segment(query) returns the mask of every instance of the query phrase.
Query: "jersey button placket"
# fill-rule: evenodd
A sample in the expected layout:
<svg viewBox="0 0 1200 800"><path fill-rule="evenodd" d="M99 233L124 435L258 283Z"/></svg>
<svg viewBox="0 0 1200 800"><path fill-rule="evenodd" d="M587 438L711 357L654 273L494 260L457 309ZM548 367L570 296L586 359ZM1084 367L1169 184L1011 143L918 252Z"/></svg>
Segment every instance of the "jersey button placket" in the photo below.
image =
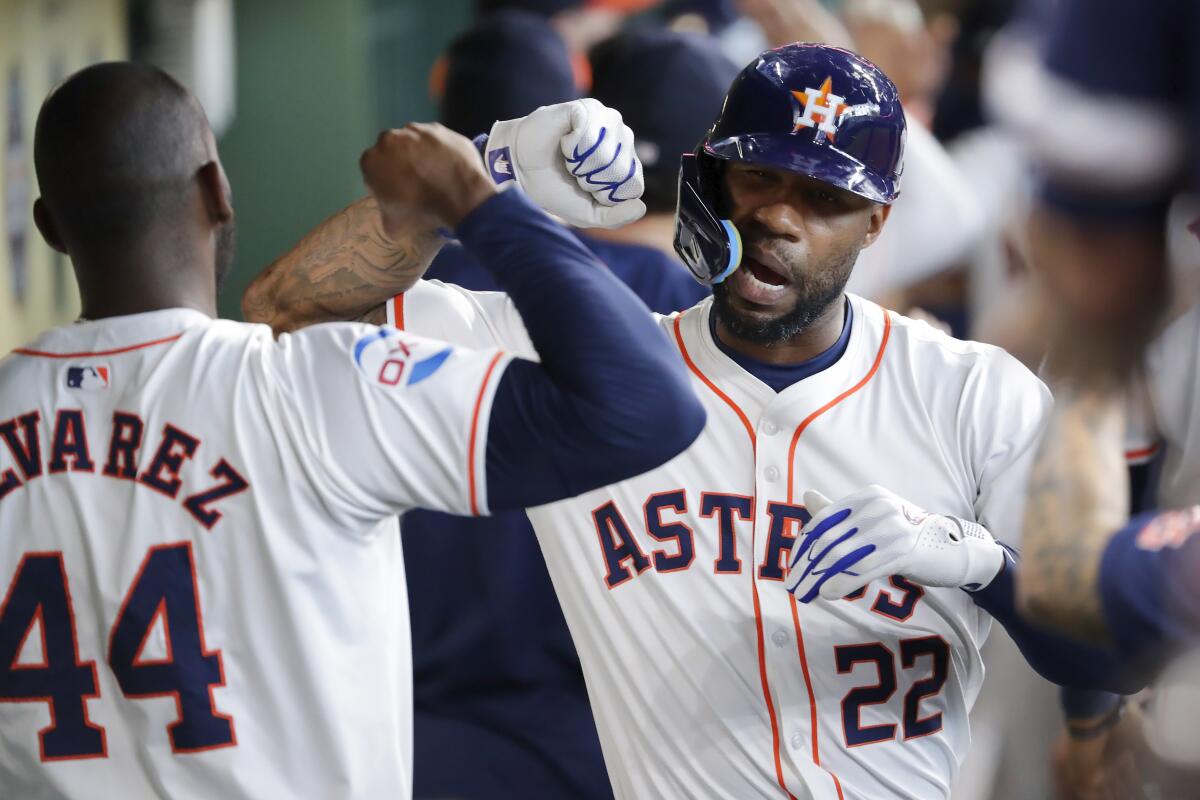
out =
<svg viewBox="0 0 1200 800"><path fill-rule="evenodd" d="M781 473L778 467L774 466L768 466L763 473L765 480L770 483L774 483L778 482Z"/></svg>

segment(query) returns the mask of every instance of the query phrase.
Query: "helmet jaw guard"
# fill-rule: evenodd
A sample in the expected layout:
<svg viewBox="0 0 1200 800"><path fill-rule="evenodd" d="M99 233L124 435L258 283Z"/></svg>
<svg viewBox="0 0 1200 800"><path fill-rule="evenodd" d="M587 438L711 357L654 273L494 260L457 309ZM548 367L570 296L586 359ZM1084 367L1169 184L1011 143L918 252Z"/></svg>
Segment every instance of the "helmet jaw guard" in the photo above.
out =
<svg viewBox="0 0 1200 800"><path fill-rule="evenodd" d="M730 220L723 217L718 170L713 158L702 152L682 155L680 167L674 248L697 281L704 285L711 286L722 283L741 263L742 247L740 234Z"/></svg>

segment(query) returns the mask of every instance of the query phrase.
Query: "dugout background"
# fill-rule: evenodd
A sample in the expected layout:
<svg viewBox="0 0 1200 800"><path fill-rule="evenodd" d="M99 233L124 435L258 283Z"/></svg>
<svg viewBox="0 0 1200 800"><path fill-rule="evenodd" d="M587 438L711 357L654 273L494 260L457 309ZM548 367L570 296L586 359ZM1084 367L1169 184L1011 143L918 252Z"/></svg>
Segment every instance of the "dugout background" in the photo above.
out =
<svg viewBox="0 0 1200 800"><path fill-rule="evenodd" d="M218 130L220 151L233 188L238 224L238 247L234 270L219 301L222 316L240 319L239 296L251 278L317 222L363 194L356 161L379 128L436 115L428 94L426 77L437 55L469 19L469 0L27 0L0 0L0 289L0 354L51 327L75 319L79 306L70 264L43 244L33 224L31 206L38 193L32 163L32 137L38 109L49 88L72 72L97 61L135 57L156 61L194 90L214 71L185 65L214 58L232 75L229 90L205 104ZM231 18L233 26L193 28L192 19ZM165 32L144 24L147 16L172 23ZM178 40L185 34L199 36L190 48Z"/></svg>

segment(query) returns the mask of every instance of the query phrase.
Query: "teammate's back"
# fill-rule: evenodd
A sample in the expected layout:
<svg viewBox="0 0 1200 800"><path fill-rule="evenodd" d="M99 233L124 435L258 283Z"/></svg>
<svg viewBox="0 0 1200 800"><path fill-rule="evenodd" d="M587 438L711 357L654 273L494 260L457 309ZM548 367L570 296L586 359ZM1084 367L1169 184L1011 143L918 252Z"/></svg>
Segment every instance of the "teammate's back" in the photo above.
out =
<svg viewBox="0 0 1200 800"><path fill-rule="evenodd" d="M201 797L335 795L382 796L409 782L409 660L403 565L394 522L378 523L406 494L464 511L467 465L381 462L365 440L361 461L344 469L330 459L329 437L360 437L368 428L352 421L363 409L344 386L357 378L329 357L348 350L365 326L326 326L276 343L266 327L219 321L182 308L58 328L0 363L0 487L0 561L5 601L0 616L0 692L7 703L0 738L0 781L14 796ZM424 460L448 418L418 417L448 406L422 403L445 380L481 379L487 362L456 351L431 379L410 388L404 403L384 410L393 425L411 419L413 430L392 427L392 457L403 462L407 451ZM391 498L357 481L356 471L371 462L395 484ZM322 406L321 381L338 381L348 424ZM89 760L37 770L37 761ZM406 346L419 358L430 345L409 339ZM456 448L451 435L439 452ZM378 391L362 379L362 392Z"/></svg>
<svg viewBox="0 0 1200 800"><path fill-rule="evenodd" d="M497 193L470 141L436 126L413 125L381 135L359 164L377 205L379 235L402 241L436 241L433 229L449 228L491 269L522 315L542 363L516 359L494 349L467 349L368 324L325 325L274 340L268 327L214 320L217 288L230 263L233 213L211 132L187 90L156 69L109 63L82 70L53 92L39 114L34 154L41 190L33 215L47 243L72 257L87 321L56 329L0 361L0 785L6 798L407 797L411 792L411 673L404 571L394 515L415 506L469 515L547 502L655 467L691 444L705 417L664 340L619 284L573 238L516 192ZM413 275L429 263L414 255Z"/></svg>

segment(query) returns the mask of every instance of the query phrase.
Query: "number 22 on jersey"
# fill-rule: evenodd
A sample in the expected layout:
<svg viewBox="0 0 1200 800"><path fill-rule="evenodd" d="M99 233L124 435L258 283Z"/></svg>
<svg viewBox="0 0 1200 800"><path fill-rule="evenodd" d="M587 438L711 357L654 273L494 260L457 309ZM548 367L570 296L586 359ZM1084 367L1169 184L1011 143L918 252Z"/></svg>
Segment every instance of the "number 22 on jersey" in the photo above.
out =
<svg viewBox="0 0 1200 800"><path fill-rule="evenodd" d="M874 665L879 683L853 688L842 699L842 727L847 748L896 740L897 725L892 723L864 725L860 719L863 707L887 703L897 691L897 667L894 652L880 641L859 644L834 646L835 663L838 674L852 674L858 664ZM940 694L948 677L949 645L939 635L899 639L900 665L906 672L913 670L922 656L929 656L929 672L925 677L915 680L904 696L902 738L907 741L936 733L942 729L942 716L940 712L922 716L920 706L922 700L931 699ZM900 576L890 576L890 586L903 592L898 601L887 589L880 590L870 611L902 623L910 619L926 590ZM844 598L852 602L862 599L866 592L865 587Z"/></svg>
<svg viewBox="0 0 1200 800"><path fill-rule="evenodd" d="M166 728L173 753L195 752L236 744L233 719L216 711L211 689L225 685L220 651L206 651L191 543L183 542L149 548L110 630L107 661L125 697L133 699L174 697L178 718ZM81 661L68 578L61 552L26 552L0 605L0 703L47 702L51 723L38 733L42 761L103 757L108 755L104 729L88 720L86 701L100 695L95 661ZM161 625L166 647L166 658L148 659L140 657L156 625ZM33 663L20 660L35 630L40 634L41 660Z"/></svg>

